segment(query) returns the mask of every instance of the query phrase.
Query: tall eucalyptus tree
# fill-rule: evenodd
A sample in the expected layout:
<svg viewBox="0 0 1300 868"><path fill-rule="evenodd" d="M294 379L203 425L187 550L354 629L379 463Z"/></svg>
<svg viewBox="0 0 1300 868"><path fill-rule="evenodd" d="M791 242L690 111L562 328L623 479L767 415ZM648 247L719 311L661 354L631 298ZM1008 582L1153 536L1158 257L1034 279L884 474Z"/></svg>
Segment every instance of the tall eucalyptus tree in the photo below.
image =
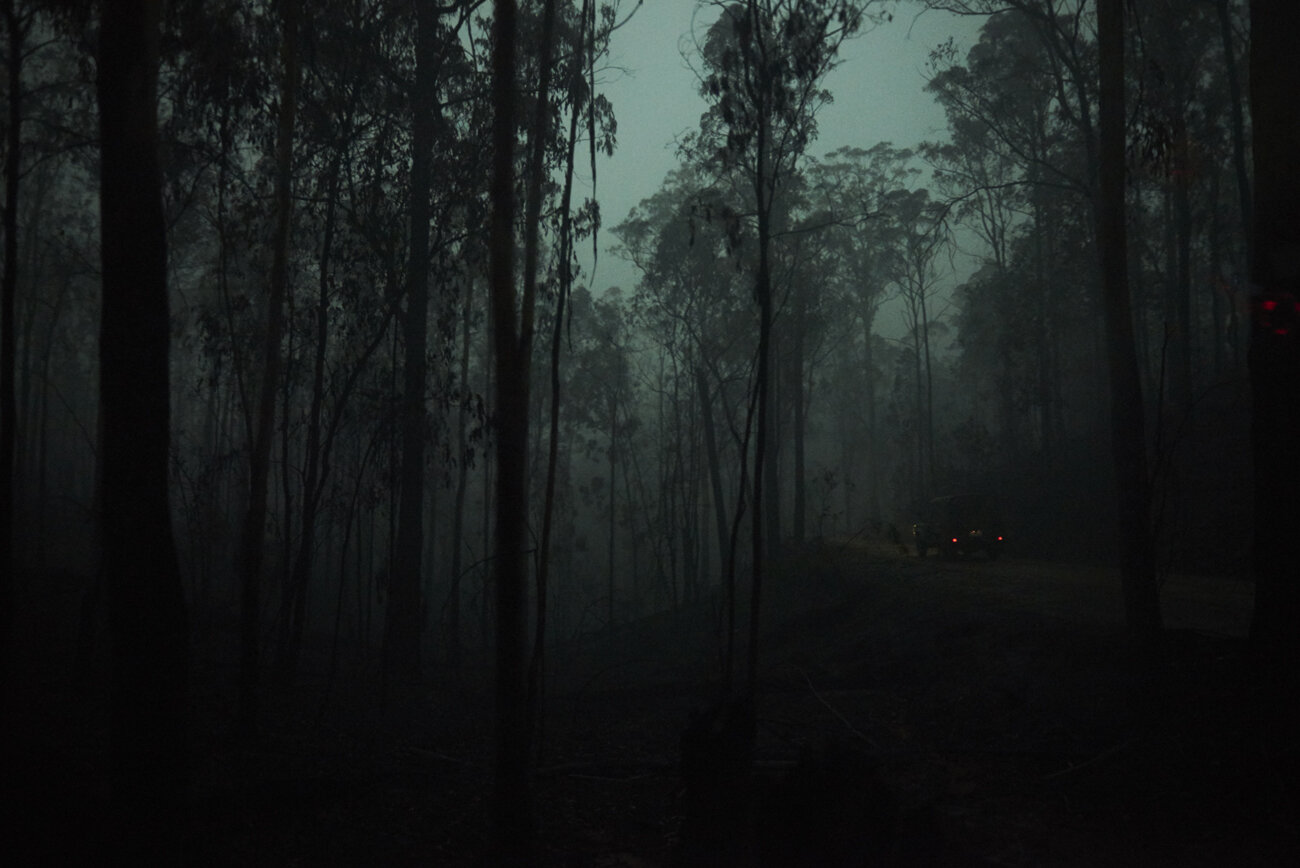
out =
<svg viewBox="0 0 1300 868"><path fill-rule="evenodd" d="M262 370L256 394L255 415L250 422L250 457L249 498L242 531L240 551L241 596L240 613L241 650L239 684L239 727L243 738L250 740L256 736L259 717L259 687L261 659L261 594L271 448L275 421L275 401L283 366L281 342L285 319L285 298L288 291L289 248L292 223L293 156L297 122L297 100L300 83L299 32L300 0L284 0L279 9L280 87L274 142L275 175L274 222L271 271L268 280L262 336Z"/></svg>
<svg viewBox="0 0 1300 868"><path fill-rule="evenodd" d="M751 693L756 686L764 563L779 540L768 538L776 524L777 511L764 508L764 500L775 502L776 480L769 443L774 415L772 411L771 344L774 307L771 262L772 224L777 198L815 134L815 113L830 97L821 84L835 62L840 44L860 29L868 2L857 0L714 0L707 4L719 12L701 47L704 72L701 91L710 104L700 142L708 161L722 172L738 172L747 191L746 210L753 215L757 245L753 294L759 311L755 385L756 417L752 503L750 615L747 684Z"/></svg>
<svg viewBox="0 0 1300 868"><path fill-rule="evenodd" d="M913 152L883 142L869 149L842 147L808 168L809 184L814 200L837 219L828 229L833 260L830 272L861 331L863 352L861 361L866 453L867 509L870 519L879 520L882 514L881 438L877 422L876 368L874 327L878 310L893 285L899 253L898 223L888 218L887 203L898 190L904 189L917 171L908 165Z"/></svg>
<svg viewBox="0 0 1300 868"><path fill-rule="evenodd" d="M490 302L495 351L497 423L495 673L494 779L489 815L500 860L509 864L525 864L533 853L535 830L530 781L532 719L528 705L526 644L527 636L527 494L526 475L529 360L532 342L530 299L521 301L515 287L515 148L518 95L518 12L515 0L496 0L492 52L493 108L490 243Z"/></svg>

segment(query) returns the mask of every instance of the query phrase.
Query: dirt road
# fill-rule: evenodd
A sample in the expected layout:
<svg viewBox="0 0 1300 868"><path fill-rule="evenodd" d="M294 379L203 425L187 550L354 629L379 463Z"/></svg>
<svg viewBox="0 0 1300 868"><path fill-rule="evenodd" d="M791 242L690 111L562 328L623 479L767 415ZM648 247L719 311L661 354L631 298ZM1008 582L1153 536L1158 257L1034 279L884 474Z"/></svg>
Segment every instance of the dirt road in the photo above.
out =
<svg viewBox="0 0 1300 868"><path fill-rule="evenodd" d="M758 761L781 768L825 744L843 744L869 758L899 807L897 835L884 864L1110 865L1291 864L1296 837L1261 792L1252 792L1262 759L1252 752L1251 695L1243 655L1252 599L1250 586L1227 578L1172 577L1161 595L1169 637L1161 654L1139 661L1126 641L1118 576L1111 570L1019 559L920 559L882 543L837 545L786 562L770 574L762 648ZM612 769L634 744L648 773L614 790L637 793L641 804L673 791L674 724L716 690L717 619L648 619L619 650L572 659L578 688L561 701L573 729L556 733L558 750L581 752L599 767L595 754L606 752ZM668 816L642 817L640 829L655 823L671 841L679 809L669 800ZM654 858L671 859L671 847Z"/></svg>

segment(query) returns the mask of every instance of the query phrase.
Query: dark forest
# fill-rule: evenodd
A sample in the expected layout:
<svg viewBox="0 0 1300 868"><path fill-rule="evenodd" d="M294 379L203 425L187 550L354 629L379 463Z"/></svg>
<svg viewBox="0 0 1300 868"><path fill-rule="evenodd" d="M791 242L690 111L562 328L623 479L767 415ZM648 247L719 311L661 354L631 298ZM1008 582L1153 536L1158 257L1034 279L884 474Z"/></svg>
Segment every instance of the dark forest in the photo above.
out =
<svg viewBox="0 0 1300 868"><path fill-rule="evenodd" d="M620 146L618 119L647 110L606 94L639 0L0 0L4 248L0 330L0 845L6 864L385 865L1284 865L1300 857L1300 240L1299 5L1290 0L695 0L675 29L702 114L674 143L675 168L626 214L601 208L604 167ZM977 23L977 37L927 46L923 88L946 124L923 142L819 140L818 116L844 86L843 48L920 15ZM634 270L629 285L601 283L596 264L617 259Z"/></svg>

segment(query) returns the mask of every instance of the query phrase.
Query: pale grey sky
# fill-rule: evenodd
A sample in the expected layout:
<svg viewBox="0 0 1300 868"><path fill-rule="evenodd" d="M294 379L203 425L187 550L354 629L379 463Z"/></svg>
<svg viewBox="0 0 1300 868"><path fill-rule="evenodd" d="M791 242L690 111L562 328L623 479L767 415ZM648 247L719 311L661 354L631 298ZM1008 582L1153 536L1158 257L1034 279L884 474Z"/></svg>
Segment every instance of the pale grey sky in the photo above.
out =
<svg viewBox="0 0 1300 868"><path fill-rule="evenodd" d="M698 93L697 81L680 54L690 48L689 33L698 0L646 0L630 21L613 36L603 91L612 103L618 125L616 153L597 162L597 194L601 203L603 224L599 264L592 279L590 246L580 248L585 281L599 292L616 285L630 293L636 281L636 269L607 250L614 241L611 231L637 203L653 194L677 163L674 138L697 127L705 105ZM982 19L930 12L917 16L917 4L904 3L897 6L894 19L862 34L843 47L840 66L832 71L826 82L835 100L818 115L819 137L809 151L818 157L844 145L868 147L885 140L903 147L944 136L943 112L924 90L924 69L930 50L951 36L963 50L975 41ZM717 14L705 7L695 25L701 33ZM635 0L622 0L624 13L635 5ZM583 194L590 195L589 177Z"/></svg>

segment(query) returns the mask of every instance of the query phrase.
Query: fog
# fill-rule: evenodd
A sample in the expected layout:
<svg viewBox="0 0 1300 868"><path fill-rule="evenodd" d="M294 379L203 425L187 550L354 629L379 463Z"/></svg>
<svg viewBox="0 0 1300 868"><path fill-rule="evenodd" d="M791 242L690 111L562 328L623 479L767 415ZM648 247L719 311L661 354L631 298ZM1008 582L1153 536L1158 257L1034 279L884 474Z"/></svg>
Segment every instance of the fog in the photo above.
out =
<svg viewBox="0 0 1300 868"><path fill-rule="evenodd" d="M1155 722L1123 699L1160 680L1159 667L1244 666L1257 533L1249 351L1252 346L1251 26L1245 3L1125 3L1119 138L1108 139L1097 14L1091 1L520 3L515 71L502 89L495 8L507 2L169 3L156 21L16 0L5 7L5 749L21 772L4 796L42 824L67 800L96 820L83 851L23 833L24 854L143 854L218 864L330 860L321 817L345 817L341 861L466 864L862 864L995 857L943 794L890 764L924 749L903 736L907 705L944 717L964 689L909 653L994 634L1060 662L1095 650L1105 673L980 671L1030 709L1040 687L1053 697L1025 734L1052 776ZM1046 686L1056 678L1104 681L1116 714L1061 735L1051 716L1084 713ZM1163 636L1218 634L1225 644L1130 670ZM948 528L934 499L969 494L986 506ZM974 605L1000 614L962 634L966 585L995 589ZM1020 841L1023 865L1060 852L1047 839ZM1178 732L1179 743L1210 751L1223 730ZM610 807L654 803L638 832ZM964 665L992 666L1003 652L972 642ZM114 95L145 94L136 113L113 114ZM1041 637L1061 627L1073 650L1059 655ZM926 601L895 596L898 581L929 589ZM856 844L826 824L847 809ZM803 691L810 708L767 698Z"/></svg>

